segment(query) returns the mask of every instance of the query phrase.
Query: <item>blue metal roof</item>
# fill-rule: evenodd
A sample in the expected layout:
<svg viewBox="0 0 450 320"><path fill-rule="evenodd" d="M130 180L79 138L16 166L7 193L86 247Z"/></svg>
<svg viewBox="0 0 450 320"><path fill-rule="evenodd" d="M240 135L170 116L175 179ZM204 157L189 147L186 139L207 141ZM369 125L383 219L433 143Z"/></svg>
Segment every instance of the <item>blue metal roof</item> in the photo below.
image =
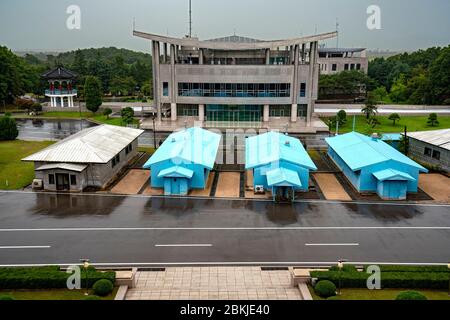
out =
<svg viewBox="0 0 450 320"><path fill-rule="evenodd" d="M302 185L298 175L295 171L284 168L278 168L269 171L266 173L268 186L272 187L273 186L288 186L301 187Z"/></svg>
<svg viewBox="0 0 450 320"><path fill-rule="evenodd" d="M246 161L245 168L249 169L268 164L277 161L284 160L312 170L317 170L317 168L302 145L299 139L276 132L271 131L263 134L247 138L246 141Z"/></svg>
<svg viewBox="0 0 450 320"><path fill-rule="evenodd" d="M351 132L334 137L330 137L325 139L328 144L343 160L353 171L375 164L391 160L405 164L417 168L424 173L429 171L380 139L375 139L356 132Z"/></svg>
<svg viewBox="0 0 450 320"><path fill-rule="evenodd" d="M413 181L417 180L410 175L404 172L393 169L384 169L386 170L381 170L373 173L373 174L379 181L392 180L401 180Z"/></svg>
<svg viewBox="0 0 450 320"><path fill-rule="evenodd" d="M166 169L162 170L158 173L158 178L165 177L173 177L192 178L192 177L194 173L192 170L182 167L178 166L173 166Z"/></svg>
<svg viewBox="0 0 450 320"><path fill-rule="evenodd" d="M382 140L385 141L399 141L401 137L401 134L399 133L384 133L382 136Z"/></svg>
<svg viewBox="0 0 450 320"><path fill-rule="evenodd" d="M173 133L172 133L156 151L148 161L144 164L143 168L148 168L152 165L163 161L170 160L177 164L188 163L199 164L209 169L213 168L220 142L221 135L212 132L198 127L194 127Z"/></svg>

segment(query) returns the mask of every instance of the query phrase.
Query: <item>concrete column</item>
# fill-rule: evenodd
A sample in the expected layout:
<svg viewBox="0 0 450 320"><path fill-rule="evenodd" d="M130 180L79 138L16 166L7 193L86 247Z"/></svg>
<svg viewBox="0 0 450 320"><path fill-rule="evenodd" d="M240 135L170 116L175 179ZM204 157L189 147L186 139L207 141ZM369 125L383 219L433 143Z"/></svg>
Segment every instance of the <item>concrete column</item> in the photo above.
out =
<svg viewBox="0 0 450 320"><path fill-rule="evenodd" d="M171 44L170 46L171 70L171 82L169 87L170 91L171 104L172 103L176 103L177 88L175 70L175 64L176 54L175 45Z"/></svg>
<svg viewBox="0 0 450 320"><path fill-rule="evenodd" d="M62 97L60 97L61 103L61 107L64 107L64 98Z"/></svg>
<svg viewBox="0 0 450 320"><path fill-rule="evenodd" d="M314 109L315 102L314 99L314 94L316 78L316 74L318 51L318 42L310 42L310 49L309 70L309 74L307 88L308 92L307 93L308 100L307 115L307 126L311 126L311 120Z"/></svg>
<svg viewBox="0 0 450 320"><path fill-rule="evenodd" d="M269 107L270 109L269 105L264 105L263 110L263 120L264 122L268 122L269 120Z"/></svg>
<svg viewBox="0 0 450 320"><path fill-rule="evenodd" d="M266 65L269 65L270 63L270 49L266 49L265 51L266 61Z"/></svg>
<svg viewBox="0 0 450 320"><path fill-rule="evenodd" d="M199 63L201 66L204 62L204 55L203 50L201 47L199 50Z"/></svg>
<svg viewBox="0 0 450 320"><path fill-rule="evenodd" d="M152 41L152 45L153 71L153 88L154 104L156 105L157 111L157 122L161 122L161 108L159 96L160 95L159 88L160 79L159 74L160 74L159 70L160 58L160 49L159 42L157 41Z"/></svg>
<svg viewBox="0 0 450 320"><path fill-rule="evenodd" d="M205 106L203 105L199 105L198 109L199 115L199 121L204 121L205 119Z"/></svg>
<svg viewBox="0 0 450 320"><path fill-rule="evenodd" d="M301 55L301 59L303 65L304 64L306 59L306 45L304 42L302 45Z"/></svg>
<svg viewBox="0 0 450 320"><path fill-rule="evenodd" d="M291 122L296 122L297 120L297 104L292 104L291 109Z"/></svg>
<svg viewBox="0 0 450 320"><path fill-rule="evenodd" d="M53 107L54 107L53 98L54 97L50 97L50 106Z"/></svg>
<svg viewBox="0 0 450 320"><path fill-rule="evenodd" d="M176 103L171 103L171 119L172 121L176 121L177 119L177 107Z"/></svg>
<svg viewBox="0 0 450 320"><path fill-rule="evenodd" d="M168 52L167 47L167 43L163 43L163 62L166 63L167 63L168 59L167 58Z"/></svg>

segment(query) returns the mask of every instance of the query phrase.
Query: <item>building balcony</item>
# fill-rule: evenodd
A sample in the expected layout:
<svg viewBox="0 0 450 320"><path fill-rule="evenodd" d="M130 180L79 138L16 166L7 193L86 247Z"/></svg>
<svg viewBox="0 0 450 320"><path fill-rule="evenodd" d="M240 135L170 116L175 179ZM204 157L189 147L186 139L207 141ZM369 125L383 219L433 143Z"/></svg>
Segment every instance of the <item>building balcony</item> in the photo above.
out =
<svg viewBox="0 0 450 320"><path fill-rule="evenodd" d="M76 96L77 94L77 90L75 89L69 90L65 89L61 90L57 89L53 90L46 89L48 90L45 90L45 95L48 96Z"/></svg>

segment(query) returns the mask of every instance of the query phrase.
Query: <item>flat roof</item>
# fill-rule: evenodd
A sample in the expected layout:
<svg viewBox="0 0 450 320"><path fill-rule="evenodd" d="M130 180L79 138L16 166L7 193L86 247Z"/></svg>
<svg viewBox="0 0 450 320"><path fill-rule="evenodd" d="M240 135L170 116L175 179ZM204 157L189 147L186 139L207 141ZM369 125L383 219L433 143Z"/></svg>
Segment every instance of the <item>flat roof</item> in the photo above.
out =
<svg viewBox="0 0 450 320"><path fill-rule="evenodd" d="M407 133L407 136L415 139L447 150L450 150L450 127L449 129L435 130L427 131L423 131L413 132Z"/></svg>
<svg viewBox="0 0 450 320"><path fill-rule="evenodd" d="M177 38L142 32L141 31L133 30L133 35L144 39L177 45L188 47L208 49L219 50L246 50L267 49L271 49L275 50L279 47L294 45L330 39L336 37L338 33L336 31L314 35L289 39L262 41L248 41L248 37L246 41L227 41L223 38L202 41L197 38L188 37L182 38ZM232 40L229 36L227 40Z"/></svg>
<svg viewBox="0 0 450 320"><path fill-rule="evenodd" d="M108 125L101 125L88 128L80 131L46 148L21 160L24 161L54 162L61 163L67 162L70 163L107 163L128 145L142 134L144 130Z"/></svg>

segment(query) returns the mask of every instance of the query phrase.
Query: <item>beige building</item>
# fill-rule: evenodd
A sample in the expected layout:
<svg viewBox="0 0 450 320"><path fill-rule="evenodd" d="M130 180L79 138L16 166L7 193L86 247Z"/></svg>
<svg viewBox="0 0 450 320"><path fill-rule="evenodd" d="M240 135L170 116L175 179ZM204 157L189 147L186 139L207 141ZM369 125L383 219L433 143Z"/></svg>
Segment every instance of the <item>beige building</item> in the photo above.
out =
<svg viewBox="0 0 450 320"><path fill-rule="evenodd" d="M368 70L368 59L366 55L366 49L362 48L319 48L319 56L318 61L321 74L333 74L344 71L354 70L358 70L363 72L367 74Z"/></svg>

